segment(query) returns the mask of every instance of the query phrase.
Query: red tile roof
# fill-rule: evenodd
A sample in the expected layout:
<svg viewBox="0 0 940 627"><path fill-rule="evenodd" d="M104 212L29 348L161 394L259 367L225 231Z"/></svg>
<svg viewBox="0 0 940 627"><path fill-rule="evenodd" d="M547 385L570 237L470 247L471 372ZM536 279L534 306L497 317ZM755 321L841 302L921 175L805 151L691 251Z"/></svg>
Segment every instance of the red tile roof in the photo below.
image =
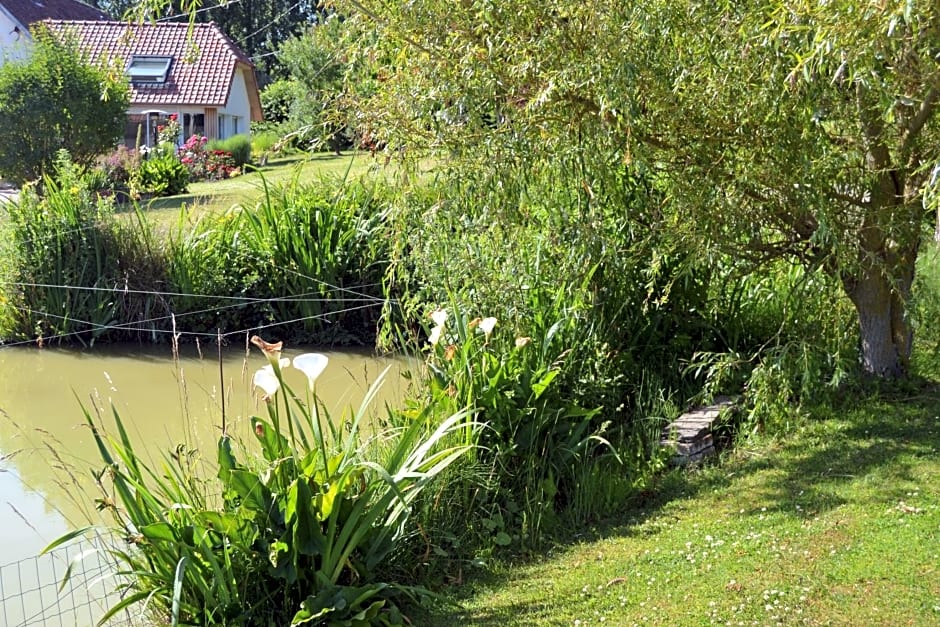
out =
<svg viewBox="0 0 940 627"><path fill-rule="evenodd" d="M112 19L106 13L87 4L74 0L3 0L2 7L23 26L28 27L35 22L48 19L71 20L105 20Z"/></svg>
<svg viewBox="0 0 940 627"><path fill-rule="evenodd" d="M240 67L245 69L253 120L262 118L253 65L249 58L211 22L193 25L191 32L189 23L132 23L109 21L72 21L50 20L46 22L55 31L74 33L83 51L93 60L107 63L120 62L126 69L133 55L171 57L172 61L165 82L157 84L131 84L131 105L169 105L222 107L226 104L236 69Z"/></svg>

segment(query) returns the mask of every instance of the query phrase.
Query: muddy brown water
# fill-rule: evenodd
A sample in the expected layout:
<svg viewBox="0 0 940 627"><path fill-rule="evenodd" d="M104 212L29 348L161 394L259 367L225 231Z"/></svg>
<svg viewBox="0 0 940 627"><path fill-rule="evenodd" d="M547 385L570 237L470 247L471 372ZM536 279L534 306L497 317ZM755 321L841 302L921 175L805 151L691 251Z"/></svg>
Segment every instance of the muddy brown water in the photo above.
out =
<svg viewBox="0 0 940 627"><path fill-rule="evenodd" d="M140 456L160 464L164 455L180 444L199 451L209 467L214 464L216 443L221 432L223 398L228 432L253 450L247 422L251 415L266 416L266 410L249 383L255 371L267 363L257 350L231 349L223 353L221 377L217 355L198 356L194 347L183 347L179 361L174 360L168 349L142 350L138 347L118 347L88 351L26 348L0 348L0 529L4 530L0 551L0 566L34 556L49 542L71 528L96 520L90 471L103 466L83 417L83 406L90 411L102 410L105 427L113 427L109 406L117 409ZM335 419L353 407L358 408L373 381L389 366L389 371L372 408L380 413L386 402L395 405L406 393L406 361L350 352L325 352L331 361L317 382L317 394ZM302 372L285 370L286 382L300 394L307 384ZM306 350L285 350L284 356L291 357Z"/></svg>

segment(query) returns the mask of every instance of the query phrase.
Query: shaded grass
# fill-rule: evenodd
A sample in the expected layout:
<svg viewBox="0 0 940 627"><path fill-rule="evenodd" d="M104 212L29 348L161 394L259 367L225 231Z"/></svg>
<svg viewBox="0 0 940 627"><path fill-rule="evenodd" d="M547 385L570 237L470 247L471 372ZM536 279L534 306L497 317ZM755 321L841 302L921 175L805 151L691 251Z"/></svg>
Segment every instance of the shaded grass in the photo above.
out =
<svg viewBox="0 0 940 627"><path fill-rule="evenodd" d="M537 561L521 565L497 564L449 593L465 607L420 619L421 624L529 625L548 624L937 624L940 615L940 387L927 385L914 390L861 394L862 398L815 407L806 422L784 441L769 440L740 447L716 464L687 473L673 471L660 478L656 492L633 504L629 514L606 528L589 530Z"/></svg>

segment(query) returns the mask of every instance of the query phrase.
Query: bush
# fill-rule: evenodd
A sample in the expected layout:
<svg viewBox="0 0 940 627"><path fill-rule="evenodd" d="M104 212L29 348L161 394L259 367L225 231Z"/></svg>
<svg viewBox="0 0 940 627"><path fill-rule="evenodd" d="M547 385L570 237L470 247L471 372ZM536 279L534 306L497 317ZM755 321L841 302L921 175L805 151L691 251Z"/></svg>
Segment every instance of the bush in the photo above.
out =
<svg viewBox="0 0 940 627"><path fill-rule="evenodd" d="M279 133L273 131L260 131L258 132L253 132L251 136L251 142L252 160L260 165L265 165L269 156L274 150L280 139Z"/></svg>
<svg viewBox="0 0 940 627"><path fill-rule="evenodd" d="M140 167L141 161L140 152L122 145L109 155L99 158L97 167L103 174L105 178L105 188L120 197L130 193L130 183L134 172Z"/></svg>
<svg viewBox="0 0 940 627"><path fill-rule="evenodd" d="M265 121L272 124L283 125L291 122L294 115L294 102L301 97L303 92L301 87L297 81L281 79L269 84L262 89L260 93L261 104L265 114Z"/></svg>
<svg viewBox="0 0 940 627"><path fill-rule="evenodd" d="M185 192L190 179L190 173L186 166L177 158L174 149L161 147L152 150L147 158L142 161L138 169L132 173L130 181L130 192L133 197L138 198L143 194L149 194L157 197L175 195Z"/></svg>
<svg viewBox="0 0 940 627"><path fill-rule="evenodd" d="M89 166L97 156L116 145L123 134L128 104L128 90L125 79L112 77L106 72L82 61L78 49L70 42L60 41L43 26L32 29L33 41L29 58L23 61L9 60L0 67L0 161L0 174L18 184L50 174L58 150L67 149L76 163Z"/></svg>
<svg viewBox="0 0 940 627"><path fill-rule="evenodd" d="M209 151L222 152L228 153L232 157L234 168L241 168L245 165L251 163L251 141L247 135L240 134L228 138L224 140L214 140L209 143L208 147Z"/></svg>

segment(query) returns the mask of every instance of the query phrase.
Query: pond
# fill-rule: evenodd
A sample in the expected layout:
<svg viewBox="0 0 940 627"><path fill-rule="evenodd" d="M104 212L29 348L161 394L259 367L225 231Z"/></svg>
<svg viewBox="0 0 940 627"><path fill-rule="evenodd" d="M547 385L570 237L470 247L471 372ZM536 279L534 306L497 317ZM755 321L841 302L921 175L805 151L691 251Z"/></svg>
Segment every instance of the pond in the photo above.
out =
<svg viewBox="0 0 940 627"><path fill-rule="evenodd" d="M90 470L103 467L83 414L83 407L91 412L100 411L105 427L114 427L110 406L118 411L141 458L159 462L179 445L198 450L209 468L214 468L216 443L221 433L224 406L227 432L253 449L247 421L251 415L266 416L266 409L251 388L251 376L267 362L257 349L228 349L222 354L221 369L215 350L201 356L194 347L181 347L180 359L174 360L169 348L148 350L135 346L84 351L28 348L0 348L0 528L6 533L0 547L0 566L35 555L48 543L73 526L82 526L95 519L94 500L97 496L90 479ZM380 412L387 402L393 404L405 394L406 382L401 373L408 367L406 361L349 352L326 352L331 362L317 383L317 393L335 420L351 407L358 408L371 384L386 367L391 367L372 409ZM307 385L303 374L290 368L284 373L287 384L300 393ZM285 350L284 356L291 357L305 350Z"/></svg>

